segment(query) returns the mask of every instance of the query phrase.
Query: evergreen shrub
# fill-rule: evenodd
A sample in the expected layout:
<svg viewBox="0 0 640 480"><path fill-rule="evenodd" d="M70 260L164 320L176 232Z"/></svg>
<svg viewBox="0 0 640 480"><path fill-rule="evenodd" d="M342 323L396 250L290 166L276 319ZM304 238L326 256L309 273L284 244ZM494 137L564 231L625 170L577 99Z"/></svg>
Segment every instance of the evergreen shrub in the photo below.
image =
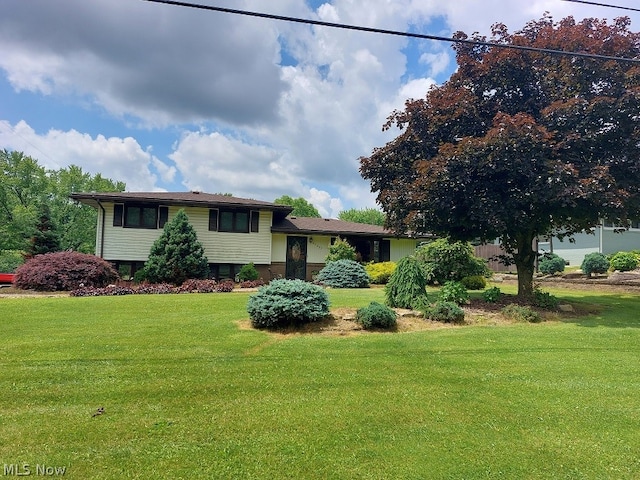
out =
<svg viewBox="0 0 640 480"><path fill-rule="evenodd" d="M594 273L598 273L603 274L607 272L610 266L609 262L605 255L597 252L586 254L581 265L581 269L585 275L590 276Z"/></svg>
<svg viewBox="0 0 640 480"><path fill-rule="evenodd" d="M362 325L366 329L379 328L388 329L396 327L397 323L396 314L392 309L385 305L375 302L371 302L368 306L358 309L356 316L356 321Z"/></svg>
<svg viewBox="0 0 640 480"><path fill-rule="evenodd" d="M446 323L463 323L465 314L463 310L454 302L443 301L439 301L425 311L425 318L435 321Z"/></svg>
<svg viewBox="0 0 640 480"><path fill-rule="evenodd" d="M419 304L423 304L427 302L427 294L426 290L427 280L425 276L424 271L415 257L411 256L406 256L399 260L394 271L385 287L385 303L391 307L410 309Z"/></svg>
<svg viewBox="0 0 640 480"><path fill-rule="evenodd" d="M387 284L396 267L396 262L387 261L389 262L381 262L369 263L365 265L365 269L370 278L372 284Z"/></svg>
<svg viewBox="0 0 640 480"><path fill-rule="evenodd" d="M521 306L514 304L509 304L502 309L501 312L504 316L514 321L521 322L538 323L542 321L542 318L539 313L527 306Z"/></svg>
<svg viewBox="0 0 640 480"><path fill-rule="evenodd" d="M352 260L342 259L327 263L320 271L316 277L316 282L333 288L365 288L369 286L369 276L363 266L357 262Z"/></svg>
<svg viewBox="0 0 640 480"><path fill-rule="evenodd" d="M469 300L469 295L464 285L460 282L451 281L447 281L440 289L440 300L444 302L452 302L461 305L465 303Z"/></svg>
<svg viewBox="0 0 640 480"><path fill-rule="evenodd" d="M258 292L250 297L247 306L247 310L250 316L252 324L255 328L274 328L302 324L317 321L329 315L329 298L325 290L321 287L301 280L278 279L272 281L267 285L259 288Z"/></svg>
<svg viewBox="0 0 640 480"><path fill-rule="evenodd" d="M325 259L325 263L329 264L328 263L340 260L349 260L356 261L357 255L355 248L350 245L347 241L342 239L338 237L334 243L334 244L329 247L329 253Z"/></svg>
<svg viewBox="0 0 640 480"><path fill-rule="evenodd" d="M459 281L464 277L477 275L489 278L491 276L491 272L488 267L486 260L475 256L473 248L468 242L452 242L445 238L433 241L418 248L415 255L425 270L426 275L429 283L437 283L441 285L448 281Z"/></svg>
<svg viewBox="0 0 640 480"><path fill-rule="evenodd" d="M197 239L196 232L189 223L186 213L181 208L173 219L165 224L163 232L152 246L149 257L144 267L145 279L152 283L166 282L179 285L189 278L206 279L208 275L208 261L204 253L204 248Z"/></svg>
<svg viewBox="0 0 640 480"><path fill-rule="evenodd" d="M259 278L259 274L253 262L242 266L238 274L238 279L240 282L249 281L254 281Z"/></svg>
<svg viewBox="0 0 640 480"><path fill-rule="evenodd" d="M638 256L631 252L618 252L612 256L610 260L610 268L617 271L624 272L633 270L638 267Z"/></svg>
<svg viewBox="0 0 640 480"><path fill-rule="evenodd" d="M89 287L103 287L117 281L120 277L110 263L94 255L75 252L55 252L35 256L16 269L14 283L17 288L44 291L66 291L75 289L82 286Z"/></svg>
<svg viewBox="0 0 640 480"><path fill-rule="evenodd" d="M538 266L538 270L542 273L546 275L554 275L552 274L563 272L565 268L566 260L556 254L550 253L542 256Z"/></svg>
<svg viewBox="0 0 640 480"><path fill-rule="evenodd" d="M469 290L481 290L485 288L487 283L486 278L480 275L473 275L469 276L466 276L459 281Z"/></svg>

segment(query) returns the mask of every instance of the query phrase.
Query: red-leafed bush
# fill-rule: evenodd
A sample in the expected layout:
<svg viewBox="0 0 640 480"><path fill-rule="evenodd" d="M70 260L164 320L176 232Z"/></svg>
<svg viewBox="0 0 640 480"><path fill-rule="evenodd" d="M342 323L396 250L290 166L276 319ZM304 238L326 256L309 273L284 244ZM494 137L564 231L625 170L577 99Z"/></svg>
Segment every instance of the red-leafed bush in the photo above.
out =
<svg viewBox="0 0 640 480"><path fill-rule="evenodd" d="M218 282L214 280L204 280L190 279L177 287L167 283L151 284L147 283L131 286L119 286L113 285L102 288L90 287L82 287L71 291L70 295L76 297L101 296L135 295L148 294L168 294L229 292L233 291L234 283L230 281Z"/></svg>
<svg viewBox="0 0 640 480"><path fill-rule="evenodd" d="M75 252L56 252L41 255L37 255L22 265L16 270L14 284L17 288L44 291L64 291L76 289L80 287L102 287L115 282L119 279L118 274L108 262L94 255Z"/></svg>

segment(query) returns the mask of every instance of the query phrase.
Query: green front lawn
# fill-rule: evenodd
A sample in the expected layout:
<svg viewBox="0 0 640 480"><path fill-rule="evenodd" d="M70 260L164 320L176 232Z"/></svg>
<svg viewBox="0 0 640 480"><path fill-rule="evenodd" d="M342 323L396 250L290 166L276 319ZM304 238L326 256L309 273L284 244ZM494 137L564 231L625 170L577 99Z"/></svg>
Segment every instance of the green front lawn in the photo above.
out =
<svg viewBox="0 0 640 480"><path fill-rule="evenodd" d="M637 296L560 290L553 292L567 301L603 305L599 314L566 321L493 327L469 326L409 333L378 333L349 336L276 335L238 328L237 321L246 318L247 293L75 298L0 298L0 464L29 464L33 476L37 465L66 467L66 478L323 478L396 478L631 479L640 477L640 321ZM358 307L383 298L383 289L331 291L332 306ZM98 406L106 413L92 418Z"/></svg>

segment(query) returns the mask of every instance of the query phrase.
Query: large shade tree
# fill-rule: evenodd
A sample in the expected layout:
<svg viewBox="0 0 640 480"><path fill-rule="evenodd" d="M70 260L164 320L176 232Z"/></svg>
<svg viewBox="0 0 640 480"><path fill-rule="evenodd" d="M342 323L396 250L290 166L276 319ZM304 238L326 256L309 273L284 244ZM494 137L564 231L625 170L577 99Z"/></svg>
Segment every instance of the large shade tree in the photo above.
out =
<svg viewBox="0 0 640 480"><path fill-rule="evenodd" d="M388 227L400 232L407 231L437 233L458 240L499 240L517 267L519 296L531 296L535 258L534 241L538 236L556 235L562 237L593 229L601 218L608 218L621 225L640 215L640 63L525 51L464 42L455 45L458 69L445 84L432 88L423 99L407 101L404 111L394 111L383 128L400 127L401 135L361 160L361 175L369 180L386 215ZM640 54L640 35L630 31L628 18L617 19L612 24L592 18L577 23L570 17L557 23L548 15L511 34L504 25L494 25L491 41L496 43L637 59ZM457 39L470 40L464 33L457 33ZM476 35L471 40L487 40Z"/></svg>

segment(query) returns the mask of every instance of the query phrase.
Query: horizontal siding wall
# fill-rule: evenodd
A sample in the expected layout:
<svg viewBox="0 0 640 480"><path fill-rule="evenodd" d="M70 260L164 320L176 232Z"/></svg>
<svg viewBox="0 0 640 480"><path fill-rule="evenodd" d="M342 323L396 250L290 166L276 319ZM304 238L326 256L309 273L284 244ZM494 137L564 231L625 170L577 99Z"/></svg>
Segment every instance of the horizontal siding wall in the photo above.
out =
<svg viewBox="0 0 640 480"><path fill-rule="evenodd" d="M396 262L402 258L406 256L411 255L415 252L417 245L417 241L414 239L390 239L390 261Z"/></svg>
<svg viewBox="0 0 640 480"><path fill-rule="evenodd" d="M118 227L113 227L113 204L104 204L106 214L104 238L103 258L107 260L136 261L146 261L153 243L162 233L162 229L138 229Z"/></svg>
<svg viewBox="0 0 640 480"><path fill-rule="evenodd" d="M258 264L269 264L271 260L271 230L272 213L268 211L260 211L259 232L247 233L210 232L208 228L209 216L209 209L205 208L188 207L183 209L189 218L189 223L193 226L199 241L203 246L209 263L222 263L245 264L251 262ZM113 203L105 206L106 215L103 258L110 260L135 261L147 261L152 244L162 233L163 229L138 229L118 227L113 227ZM180 207L169 206L169 222L173 219ZM95 252L99 253L100 236L98 236L98 245Z"/></svg>

